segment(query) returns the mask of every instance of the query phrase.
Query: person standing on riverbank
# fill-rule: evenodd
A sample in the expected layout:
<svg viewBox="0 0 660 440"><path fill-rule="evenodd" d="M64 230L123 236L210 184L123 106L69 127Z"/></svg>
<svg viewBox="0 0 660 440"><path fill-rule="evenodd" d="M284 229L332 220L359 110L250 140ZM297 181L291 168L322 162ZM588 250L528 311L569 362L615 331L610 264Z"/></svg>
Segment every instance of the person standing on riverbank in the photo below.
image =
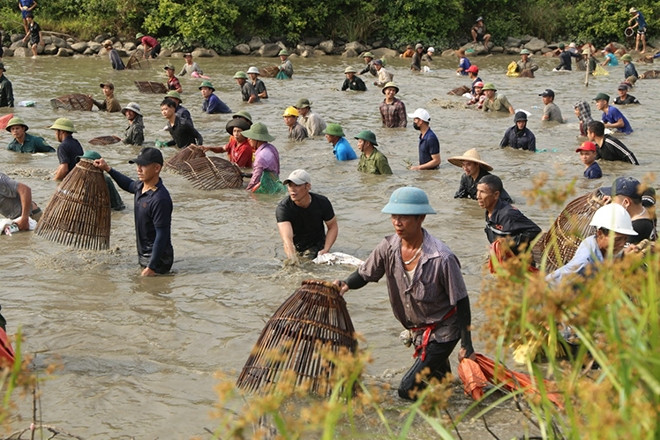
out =
<svg viewBox="0 0 660 440"><path fill-rule="evenodd" d="M152 58L154 59L157 58L161 50L161 46L159 42L154 38L150 36L146 35L142 33L136 33L136 39L139 40L143 48L144 57L145 59Z"/></svg>
<svg viewBox="0 0 660 440"><path fill-rule="evenodd" d="M28 14L32 14L32 12L37 6L37 2L34 0L18 0L18 6L21 12L23 25L25 34L28 34L29 30L29 26L27 18Z"/></svg>
<svg viewBox="0 0 660 440"><path fill-rule="evenodd" d="M376 282L385 276L391 305L396 319L408 330L407 334L415 348L413 365L404 375L398 388L398 396L404 399L415 400L430 378L442 380L451 372L449 357L460 339L459 363L463 358L474 358L470 329L471 323L470 303L458 258L442 241L432 236L422 225L427 215L436 214L423 190L413 187L402 187L393 192L388 203L381 212L390 215L395 234L385 237L360 267L343 281L338 280L334 282L340 289L340 294L344 295L351 289L358 289L370 282Z"/></svg>
<svg viewBox="0 0 660 440"><path fill-rule="evenodd" d="M28 126L20 117L14 117L7 123L6 130L11 133L14 139L7 145L7 150L23 153L53 152L56 150L49 145L41 136L34 136L27 133Z"/></svg>
<svg viewBox="0 0 660 440"><path fill-rule="evenodd" d="M300 255L313 259L330 251L338 236L338 223L331 203L326 196L311 192L311 176L304 169L298 169L293 171L283 183L287 187L288 196L280 201L276 209L276 217L278 229L288 261L292 264L298 264Z"/></svg>
<svg viewBox="0 0 660 440"><path fill-rule="evenodd" d="M37 58L38 50L39 46L42 45L43 38L42 37L41 27L34 21L32 12L28 12L26 18L28 25L28 32L23 39L23 43L24 42L30 41L29 45L33 54L32 58L35 59Z"/></svg>
<svg viewBox="0 0 660 440"><path fill-rule="evenodd" d="M134 195L134 215L138 256L140 265L143 269L140 276L151 276L168 273L173 265L174 253L171 241L171 230L173 206L171 197L160 176L163 165L163 157L161 151L152 147L147 147L142 149L137 157L127 162L136 165L138 180L134 180L112 168L102 158L94 161L94 166L108 173L117 184L124 190Z"/></svg>
<svg viewBox="0 0 660 440"><path fill-rule="evenodd" d="M168 90L173 90L179 92L177 93L182 93L182 87L177 77L176 79L174 65L168 64L163 67L166 72L167 76L167 86Z"/></svg>
<svg viewBox="0 0 660 440"><path fill-rule="evenodd" d="M346 139L341 125L336 123L329 123L325 129L324 132L326 140L333 145L333 153L336 159L340 161L355 160L357 156L349 143Z"/></svg>
<svg viewBox="0 0 660 440"><path fill-rule="evenodd" d="M259 79L260 72L258 68L254 66L248 68L247 74L250 78L252 84L257 94L260 99L267 99L268 97L267 89L263 80Z"/></svg>
<svg viewBox="0 0 660 440"><path fill-rule="evenodd" d="M407 116L413 119L413 127L420 132L418 145L419 165L415 166L410 166L409 170L437 170L441 162L440 147L438 139L434 132L430 128L430 115L428 111L422 108L417 108L413 114Z"/></svg>
<svg viewBox="0 0 660 440"><path fill-rule="evenodd" d="M629 12L632 16L628 23L630 25L634 20L635 24L630 27L633 29L637 28L635 51L638 51L639 47L640 39L642 42L642 49L641 53L646 53L646 38L647 24L643 14L638 10L634 7L631 7Z"/></svg>
<svg viewBox="0 0 660 440"><path fill-rule="evenodd" d="M367 88L363 80L356 75L357 71L352 66L348 66L344 72L346 77L342 86L341 90L345 91L348 89L358 91L366 91Z"/></svg>
<svg viewBox="0 0 660 440"><path fill-rule="evenodd" d="M292 63L289 58L289 54L287 50L283 49L278 53L281 63L278 67L279 71L276 77L278 79L291 79L294 72Z"/></svg>
<svg viewBox="0 0 660 440"><path fill-rule="evenodd" d="M358 148L361 152L357 170L364 173L384 175L391 175L392 171L390 167L386 156L375 147L378 146L375 134L371 131L367 130L363 130L353 138L358 139Z"/></svg>
<svg viewBox="0 0 660 440"><path fill-rule="evenodd" d="M113 70L124 70L125 66L119 55L117 51L113 46L112 40L107 39L103 43L104 48L107 52L109 56Z"/></svg>
<svg viewBox="0 0 660 440"><path fill-rule="evenodd" d="M102 88L105 97L103 102L97 101L93 99L91 95L89 96L100 111L105 111L109 113L116 112L121 112L122 107L114 95L114 84L110 82L100 83L100 88Z"/></svg>
<svg viewBox="0 0 660 440"><path fill-rule="evenodd" d="M386 97L380 105L379 109L382 121L384 127L393 128L405 128L407 125L407 117L405 105L401 100L395 97L399 90L398 86L393 82L389 82L383 87L382 92Z"/></svg>
<svg viewBox="0 0 660 440"><path fill-rule="evenodd" d="M209 114L223 113L224 114L228 113L232 113L232 110L222 101L214 94L215 89L210 81L204 80L199 87L199 89L203 98L202 111Z"/></svg>
<svg viewBox="0 0 660 440"><path fill-rule="evenodd" d="M57 149L57 153L59 165L54 174L54 180L63 180L69 172L75 167L80 158L84 153L83 149L79 141L71 135L76 132L73 122L66 118L59 118L48 128L55 131L55 137L60 144Z"/></svg>
<svg viewBox="0 0 660 440"><path fill-rule="evenodd" d="M620 133L631 134L633 130L630 124L623 114L616 107L609 105L609 95L602 93L598 93L594 99L597 109L603 112L602 117L602 121L604 124L605 128L615 129Z"/></svg>
<svg viewBox="0 0 660 440"><path fill-rule="evenodd" d="M143 117L139 106L136 102L131 102L125 107L121 111L126 118L129 124L125 131L125 136L122 141L124 144L141 146L144 141L144 130Z"/></svg>
<svg viewBox="0 0 660 440"><path fill-rule="evenodd" d="M635 165L639 164L634 154L617 138L605 133L605 127L603 123L599 121L592 121L587 128L587 136L589 141L593 142L598 146L597 151L597 155L599 159L611 161L620 161L630 163Z"/></svg>

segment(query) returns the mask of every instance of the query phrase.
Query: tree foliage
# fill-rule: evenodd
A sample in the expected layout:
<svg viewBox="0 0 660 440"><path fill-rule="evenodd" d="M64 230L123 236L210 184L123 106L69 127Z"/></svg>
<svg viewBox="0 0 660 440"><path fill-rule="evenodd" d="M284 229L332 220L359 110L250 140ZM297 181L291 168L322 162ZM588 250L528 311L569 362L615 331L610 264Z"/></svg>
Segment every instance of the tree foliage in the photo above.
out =
<svg viewBox="0 0 660 440"><path fill-rule="evenodd" d="M591 41L599 45L612 41L624 41L623 32L629 21L628 5L617 0L452 0L374 0L367 2L359 0L240 0L68 0L40 1L34 16L44 29L72 33L81 38L92 38L103 31L124 38L132 38L137 31L147 32L161 39L164 43L185 46L201 45L225 52L233 45L256 36L266 40L280 40L292 45L307 37L317 37L370 42L377 40L396 47L417 42L442 47L455 47L470 40L469 30L478 16L483 16L495 43L501 43L509 36L533 35L549 41L569 40L579 42ZM16 2L3 2L0 8L0 27L9 32L21 32L22 26ZM656 0L640 0L634 5L644 13L649 25L649 38L660 28L660 17L654 16L659 8Z"/></svg>

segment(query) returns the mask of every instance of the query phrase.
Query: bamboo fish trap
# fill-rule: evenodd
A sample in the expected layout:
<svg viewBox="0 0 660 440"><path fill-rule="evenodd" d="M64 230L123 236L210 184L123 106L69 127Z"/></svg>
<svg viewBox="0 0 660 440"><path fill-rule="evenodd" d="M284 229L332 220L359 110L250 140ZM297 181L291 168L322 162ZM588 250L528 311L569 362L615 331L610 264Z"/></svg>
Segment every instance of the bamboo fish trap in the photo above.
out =
<svg viewBox="0 0 660 440"><path fill-rule="evenodd" d="M151 81L135 81L135 84L140 92L144 93L159 94L165 94L168 90L165 84L157 82Z"/></svg>
<svg viewBox="0 0 660 440"><path fill-rule="evenodd" d="M181 173L186 178L191 181L194 187L203 190L213 190L227 188L242 188L243 180L240 168L236 165L225 159L218 157L214 157L202 156L183 162Z"/></svg>
<svg viewBox="0 0 660 440"><path fill-rule="evenodd" d="M172 173L179 174L189 169L189 166L185 165L184 163L198 157L204 157L205 154L199 146L193 144L182 149L164 163L164 168Z"/></svg>
<svg viewBox="0 0 660 440"><path fill-rule="evenodd" d="M110 135L106 136L102 136L96 137L88 141L90 145L102 145L102 146L114 144L119 142L122 140L118 136Z"/></svg>
<svg viewBox="0 0 660 440"><path fill-rule="evenodd" d="M352 322L346 308L346 304L337 287L330 283L318 280L306 280L279 308L267 323L253 349L237 381L237 386L248 391L256 391L266 394L282 379L287 372L294 372L296 379L296 386L306 386L310 391L322 396L330 395L333 385L329 382L335 366L321 357L322 348L329 347L335 354L344 347L354 353L357 349L357 343Z"/></svg>
<svg viewBox="0 0 660 440"><path fill-rule="evenodd" d="M111 214L109 191L102 171L94 166L91 160L81 159L71 172L67 175L50 200L35 230L35 234L64 245L95 250L109 249Z"/></svg>
<svg viewBox="0 0 660 440"><path fill-rule="evenodd" d="M61 108L66 110L91 111L93 107L93 100L89 96L82 94L70 94L62 96L50 100L51 108L56 109Z"/></svg>
<svg viewBox="0 0 660 440"><path fill-rule="evenodd" d="M603 195L598 189L573 200L564 208L551 227L537 243L533 249L533 255L536 262L540 263L543 255L547 253L546 271L551 272L564 265L572 258L583 239L592 233L592 228L589 224L595 212L604 205Z"/></svg>
<svg viewBox="0 0 660 440"><path fill-rule="evenodd" d="M126 65L126 69L137 70L148 68L150 68L149 60L143 58L144 54L143 50L137 50L130 56Z"/></svg>
<svg viewBox="0 0 660 440"><path fill-rule="evenodd" d="M260 69L261 75L263 77L272 77L272 78L276 77L279 72L279 67L275 65L270 65L272 66L267 66Z"/></svg>

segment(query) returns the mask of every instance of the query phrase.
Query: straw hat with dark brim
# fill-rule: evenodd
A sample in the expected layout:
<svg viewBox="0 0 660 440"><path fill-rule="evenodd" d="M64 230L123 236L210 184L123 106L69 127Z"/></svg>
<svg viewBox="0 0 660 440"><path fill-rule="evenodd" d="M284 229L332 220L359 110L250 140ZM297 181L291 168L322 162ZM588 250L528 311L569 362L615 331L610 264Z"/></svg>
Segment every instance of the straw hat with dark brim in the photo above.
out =
<svg viewBox="0 0 660 440"><path fill-rule="evenodd" d="M233 130L236 126L237 127L244 131L249 130L252 124L252 123L242 118L236 118L228 121L226 125L226 130L228 134L233 135Z"/></svg>
<svg viewBox="0 0 660 440"><path fill-rule="evenodd" d="M458 167L462 167L464 161L468 161L475 162L488 171L492 171L493 167L481 159L479 154L475 148L466 151L463 155L454 157L448 159L449 162Z"/></svg>

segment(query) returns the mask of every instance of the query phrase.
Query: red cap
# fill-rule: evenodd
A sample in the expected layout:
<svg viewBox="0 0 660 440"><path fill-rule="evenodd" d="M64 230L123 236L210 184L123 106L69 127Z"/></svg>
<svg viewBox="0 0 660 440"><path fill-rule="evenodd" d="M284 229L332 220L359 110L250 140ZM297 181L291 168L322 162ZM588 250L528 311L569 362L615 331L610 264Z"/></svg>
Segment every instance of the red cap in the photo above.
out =
<svg viewBox="0 0 660 440"><path fill-rule="evenodd" d="M465 71L471 73L475 73L475 74L479 72L479 68L475 65L472 65Z"/></svg>
<svg viewBox="0 0 660 440"><path fill-rule="evenodd" d="M597 150L596 145L595 143L588 141L584 141L578 149L576 149L576 152L585 151L595 151Z"/></svg>

